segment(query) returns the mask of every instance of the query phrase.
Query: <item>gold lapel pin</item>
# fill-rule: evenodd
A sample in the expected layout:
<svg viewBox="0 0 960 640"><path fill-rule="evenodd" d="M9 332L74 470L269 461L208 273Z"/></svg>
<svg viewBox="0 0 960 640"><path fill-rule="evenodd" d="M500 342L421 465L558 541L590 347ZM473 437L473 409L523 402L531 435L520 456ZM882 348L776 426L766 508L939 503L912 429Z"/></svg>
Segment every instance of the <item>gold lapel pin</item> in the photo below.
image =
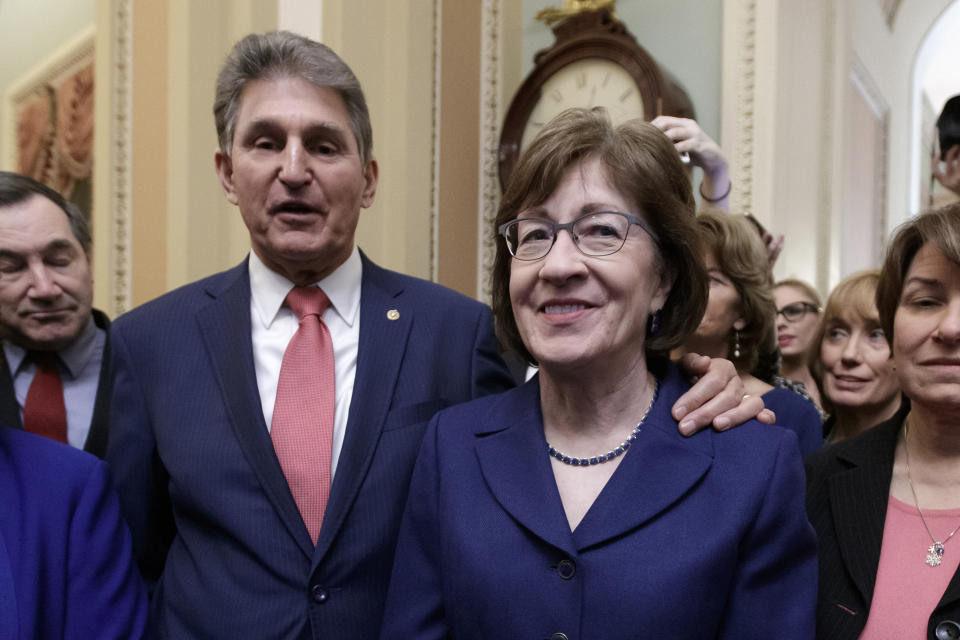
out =
<svg viewBox="0 0 960 640"><path fill-rule="evenodd" d="M391 309L387 311L386 316L389 320L394 321L399 319L400 315L399 311L396 309Z"/></svg>

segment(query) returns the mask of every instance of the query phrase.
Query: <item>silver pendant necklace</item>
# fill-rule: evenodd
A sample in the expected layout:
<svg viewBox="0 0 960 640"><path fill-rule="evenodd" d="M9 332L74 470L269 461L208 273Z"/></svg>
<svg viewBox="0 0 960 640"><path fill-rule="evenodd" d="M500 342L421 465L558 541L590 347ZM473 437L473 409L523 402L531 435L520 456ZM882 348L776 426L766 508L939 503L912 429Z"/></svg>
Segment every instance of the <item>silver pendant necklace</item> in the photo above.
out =
<svg viewBox="0 0 960 640"><path fill-rule="evenodd" d="M945 539L941 541L936 539L927 523L919 504L919 500L910 475L909 454L907 438L908 424L909 423L905 422L904 429L904 448L906 472L907 478L913 497L916 506L923 524L933 544L928 547L925 563L932 567L938 567L942 562L942 557L944 554L944 546L960 529L960 524L947 535Z"/></svg>

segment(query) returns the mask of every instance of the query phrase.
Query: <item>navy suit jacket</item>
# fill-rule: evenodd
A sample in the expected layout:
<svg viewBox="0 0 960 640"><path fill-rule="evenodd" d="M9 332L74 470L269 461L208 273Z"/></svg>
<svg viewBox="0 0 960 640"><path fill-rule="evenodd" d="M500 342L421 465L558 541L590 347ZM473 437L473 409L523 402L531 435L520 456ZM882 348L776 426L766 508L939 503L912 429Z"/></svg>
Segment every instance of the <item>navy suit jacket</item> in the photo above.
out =
<svg viewBox="0 0 960 640"><path fill-rule="evenodd" d="M142 637L147 617L146 591L133 560L130 535L120 515L117 499L109 480L106 464L90 455L43 437L10 428L0 428L0 640L133 639Z"/></svg>
<svg viewBox="0 0 960 640"><path fill-rule="evenodd" d="M108 334L104 349L90 429L82 450L101 458L105 456L108 439L110 398L111 394L111 378L109 368L110 343ZM0 425L22 429L22 422L19 405L16 399L12 375L2 349L0 349ZM95 325L105 331L109 331L110 322L108 317L101 311L94 309L92 313Z"/></svg>
<svg viewBox="0 0 960 640"><path fill-rule="evenodd" d="M114 386L111 435L108 453L144 573L156 583L150 611L161 635L178 638L321 638L335 640L370 640L379 630L397 534L413 465L429 418L443 407L506 388L512 383L499 355L488 307L434 284L381 269L363 257L360 332L355 386L344 442L318 542L314 547L287 485L264 422L257 387L251 341L250 288L247 263L175 291L117 318L112 327ZM399 311L399 319L389 319L389 310Z"/></svg>
<svg viewBox="0 0 960 640"><path fill-rule="evenodd" d="M817 572L814 534L805 516L803 470L795 436L782 428L751 422L722 434L708 430L684 439L670 415L671 406L688 385L671 366L640 435L576 529L571 533L558 492L543 436L538 379L506 393L445 410L431 421L413 477L399 541L381 638L410 640L486 638L651 639L674 638L813 638Z"/></svg>

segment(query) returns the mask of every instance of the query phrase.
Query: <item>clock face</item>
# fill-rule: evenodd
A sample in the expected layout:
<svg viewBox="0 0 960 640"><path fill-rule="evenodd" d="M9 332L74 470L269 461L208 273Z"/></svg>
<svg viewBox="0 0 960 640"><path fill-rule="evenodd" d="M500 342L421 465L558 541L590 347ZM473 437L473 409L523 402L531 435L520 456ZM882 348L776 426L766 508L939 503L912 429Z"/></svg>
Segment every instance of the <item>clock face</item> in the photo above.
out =
<svg viewBox="0 0 960 640"><path fill-rule="evenodd" d="M547 79L541 87L540 98L531 111L522 135L521 150L525 149L545 124L565 109L573 107L591 108L597 106L605 106L615 126L626 120L644 117L644 107L638 87L632 76L619 64L605 58L585 58L566 65Z"/></svg>

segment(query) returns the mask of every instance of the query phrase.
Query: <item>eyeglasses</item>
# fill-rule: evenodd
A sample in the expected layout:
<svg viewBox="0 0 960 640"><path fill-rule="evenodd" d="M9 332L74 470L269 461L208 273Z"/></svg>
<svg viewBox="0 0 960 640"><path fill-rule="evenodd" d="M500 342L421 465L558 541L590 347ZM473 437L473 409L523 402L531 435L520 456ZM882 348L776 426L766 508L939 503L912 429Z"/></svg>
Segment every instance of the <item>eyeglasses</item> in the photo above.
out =
<svg viewBox="0 0 960 640"><path fill-rule="evenodd" d="M806 313L811 312L818 313L823 310L814 304L807 302L797 302L785 306L777 311L777 315L782 315L788 322L795 322L801 319Z"/></svg>
<svg viewBox="0 0 960 640"><path fill-rule="evenodd" d="M518 260L529 261L537 260L546 256L555 244L559 231L567 229L580 253L590 256L603 256L615 253L624 246L631 225L639 225L657 244L658 238L647 222L638 216L621 212L607 211L587 213L570 222L561 224L545 218L518 218L503 224L498 228L498 232L504 239L511 255Z"/></svg>

